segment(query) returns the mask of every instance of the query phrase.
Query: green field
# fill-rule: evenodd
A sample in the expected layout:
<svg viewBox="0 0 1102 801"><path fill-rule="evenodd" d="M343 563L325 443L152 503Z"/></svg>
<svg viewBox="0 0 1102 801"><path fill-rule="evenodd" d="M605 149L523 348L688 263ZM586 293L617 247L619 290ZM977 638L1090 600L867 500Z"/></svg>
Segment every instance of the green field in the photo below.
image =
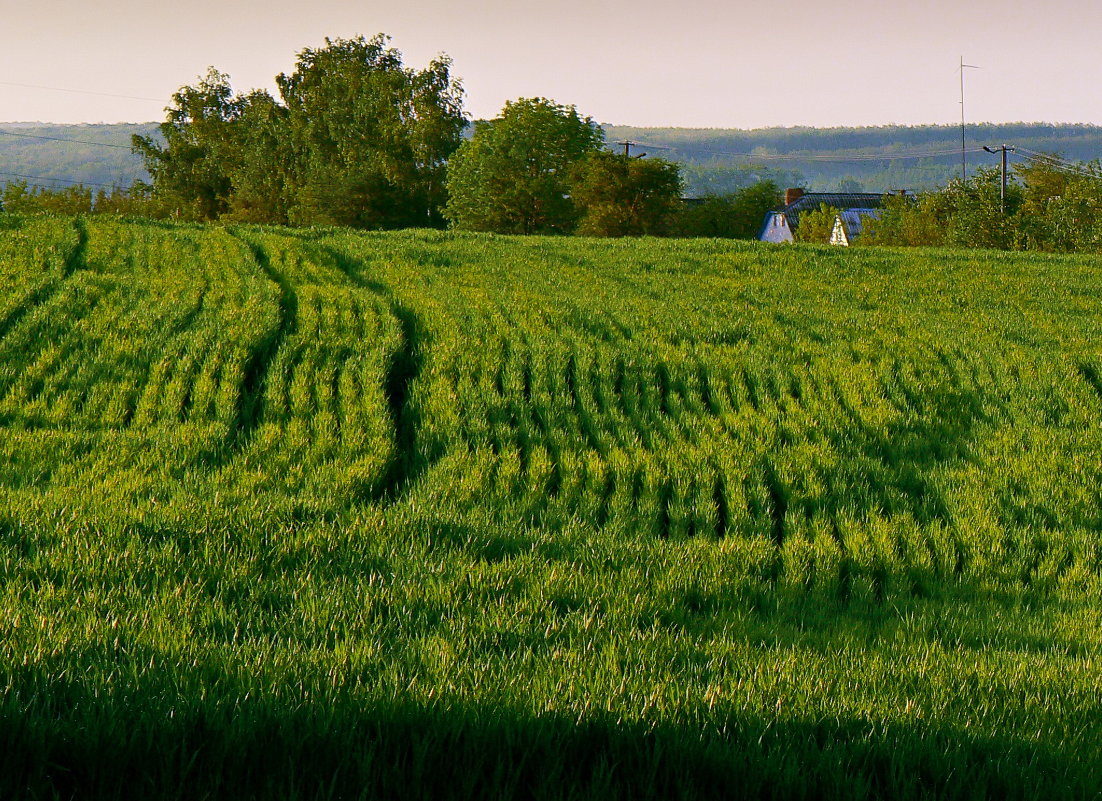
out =
<svg viewBox="0 0 1102 801"><path fill-rule="evenodd" d="M1098 258L945 251L849 250L704 241L519 238L422 232L373 234L0 216L0 798L26 798L1098 798L1102 785L1102 262Z"/></svg>

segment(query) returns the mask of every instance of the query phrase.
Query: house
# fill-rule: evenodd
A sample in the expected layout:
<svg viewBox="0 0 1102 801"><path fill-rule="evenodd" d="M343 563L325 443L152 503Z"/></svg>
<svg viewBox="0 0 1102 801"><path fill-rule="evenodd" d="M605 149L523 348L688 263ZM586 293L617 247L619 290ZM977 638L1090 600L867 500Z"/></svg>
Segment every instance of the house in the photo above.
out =
<svg viewBox="0 0 1102 801"><path fill-rule="evenodd" d="M768 213L758 239L769 242L795 242L794 232L798 229L800 216L805 212L817 210L822 205L839 209L842 213L854 211L858 233L860 228L860 217L880 208L886 195L879 193L828 193L808 192L798 189L786 189L783 209ZM843 219L843 226L848 223Z"/></svg>
<svg viewBox="0 0 1102 801"><path fill-rule="evenodd" d="M863 224L866 219L878 219L880 215L880 210L875 208L855 208L842 211L835 217L834 226L829 240L831 245L848 246L862 234Z"/></svg>

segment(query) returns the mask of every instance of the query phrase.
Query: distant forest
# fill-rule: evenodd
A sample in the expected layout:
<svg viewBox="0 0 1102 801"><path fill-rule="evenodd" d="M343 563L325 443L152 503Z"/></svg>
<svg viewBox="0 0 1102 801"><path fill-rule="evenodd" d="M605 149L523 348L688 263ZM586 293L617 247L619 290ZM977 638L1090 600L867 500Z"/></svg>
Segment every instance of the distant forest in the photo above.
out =
<svg viewBox="0 0 1102 801"><path fill-rule="evenodd" d="M630 127L605 124L604 129L610 148L625 140L639 143L632 153L646 152L681 164L687 197L730 193L761 180L772 180L779 186L803 186L811 190L883 191L892 189L925 190L943 186L960 171L960 129L951 125L838 128L691 129ZM138 180L149 180L140 158L129 150L131 135L157 136L156 123L62 125L38 123L0 123L0 185L16 180L58 189L70 182L82 182L90 186L128 187ZM967 126L968 147L1007 144L1084 161L1102 157L1102 126L1075 124L1011 123ZM920 159L869 159L842 161L855 156L893 155L950 150L944 155ZM969 169L997 164L997 157L983 153L968 153Z"/></svg>
<svg viewBox="0 0 1102 801"><path fill-rule="evenodd" d="M76 183L83 183L93 188L130 187L136 180L149 180L141 159L130 150L132 135L156 136L157 123L125 124L90 124L66 125L35 123L0 123L0 185L24 179L28 184L57 189Z"/></svg>
<svg viewBox="0 0 1102 801"><path fill-rule="evenodd" d="M632 152L644 152L682 163L687 195L729 192L760 179L771 179L780 186L801 186L814 191L886 191L896 189L918 191L939 188L960 174L960 127L950 125L813 128L801 127L745 130L715 129L651 128L604 125L608 143L631 141L640 143ZM1057 153L1071 160L1086 161L1102 157L1102 126L1079 124L1007 123L967 125L966 134L968 148L1006 144L1044 153ZM946 155L920 159L864 159L846 162L840 159L872 155L896 156L904 154L949 151ZM984 153L967 153L969 173L977 167L998 165L998 157Z"/></svg>

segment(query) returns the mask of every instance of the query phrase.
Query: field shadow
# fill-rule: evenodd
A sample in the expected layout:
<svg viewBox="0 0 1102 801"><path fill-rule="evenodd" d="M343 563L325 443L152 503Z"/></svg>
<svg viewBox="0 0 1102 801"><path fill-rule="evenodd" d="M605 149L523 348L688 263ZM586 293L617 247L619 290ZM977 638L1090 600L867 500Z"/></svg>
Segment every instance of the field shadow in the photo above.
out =
<svg viewBox="0 0 1102 801"><path fill-rule="evenodd" d="M295 700L245 693L234 695L222 684L203 699L178 696L168 675L156 686L133 687L129 693L80 685L77 680L34 676L0 705L0 795L34 799L210 798L409 799L864 799L1087 798L1100 778L1097 769L1039 744L909 723L830 718L819 720L715 715L708 728L623 722L589 713L580 720L560 714L533 714L442 699L434 705L409 701L365 702L349 695Z"/></svg>

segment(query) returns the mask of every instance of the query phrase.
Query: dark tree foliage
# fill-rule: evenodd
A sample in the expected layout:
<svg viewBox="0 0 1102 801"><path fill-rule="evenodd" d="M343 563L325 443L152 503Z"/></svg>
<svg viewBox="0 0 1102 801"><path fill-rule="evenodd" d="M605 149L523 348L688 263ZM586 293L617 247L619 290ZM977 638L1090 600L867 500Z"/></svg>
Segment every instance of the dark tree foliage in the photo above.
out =
<svg viewBox="0 0 1102 801"><path fill-rule="evenodd" d="M228 210L222 215L223 219L246 222L284 224L288 222L288 182L292 152L288 139L288 111L265 92L255 91L242 99L235 122L238 133L235 140L239 155L232 163L232 192L228 200Z"/></svg>
<svg viewBox="0 0 1102 801"><path fill-rule="evenodd" d="M302 50L293 73L276 76L282 103L263 91L234 96L227 76L212 69L195 87L184 87L174 95L166 122L160 126L163 146L149 137L134 136L134 149L142 155L158 195L176 205L182 214L200 219L224 219L295 224L336 224L370 228L393 228L442 224L446 159L459 146L466 119L462 110L462 88L450 74L450 61L441 55L421 71L404 68L399 54L382 34L369 38L327 40L323 48Z"/></svg>
<svg viewBox="0 0 1102 801"><path fill-rule="evenodd" d="M166 120L159 128L165 144L159 144L150 137L135 135L132 140L135 151L140 154L159 194L199 219L216 219L228 209L233 186L231 176L239 154L235 141L240 134L236 122L242 100L233 96L228 76L211 67L195 86L184 86L173 95Z"/></svg>
<svg viewBox="0 0 1102 801"><path fill-rule="evenodd" d="M765 215L781 202L781 191L773 181L761 181L730 194L706 196L699 201L683 207L674 222L673 231L677 236L692 237L755 239L760 232Z"/></svg>
<svg viewBox="0 0 1102 801"><path fill-rule="evenodd" d="M445 214L453 226L461 229L519 234L550 233L568 233L574 230L578 214L570 195L571 169L585 157L600 150L603 142L603 131L591 118L581 116L573 106L564 106L543 98L523 99L507 102L500 116L492 120L476 122L473 137L463 144L450 161L448 172L448 201Z"/></svg>
<svg viewBox="0 0 1102 801"><path fill-rule="evenodd" d="M592 236L614 236L664 235L668 233L679 209L682 184L678 166L666 160L633 158L603 150L590 154L576 164L571 173L570 197L581 215L576 234Z"/></svg>
<svg viewBox="0 0 1102 801"><path fill-rule="evenodd" d="M878 220L870 220L862 240L866 244L917 246L943 245L947 246L1037 250L1060 252L1097 252L1102 250L1102 164L1089 163L1070 168L1062 161L1041 157L1016 166L1007 187L1005 204L1000 197L1000 174L996 168L981 168L966 182L954 181L942 191L921 194L913 201L890 197Z"/></svg>

